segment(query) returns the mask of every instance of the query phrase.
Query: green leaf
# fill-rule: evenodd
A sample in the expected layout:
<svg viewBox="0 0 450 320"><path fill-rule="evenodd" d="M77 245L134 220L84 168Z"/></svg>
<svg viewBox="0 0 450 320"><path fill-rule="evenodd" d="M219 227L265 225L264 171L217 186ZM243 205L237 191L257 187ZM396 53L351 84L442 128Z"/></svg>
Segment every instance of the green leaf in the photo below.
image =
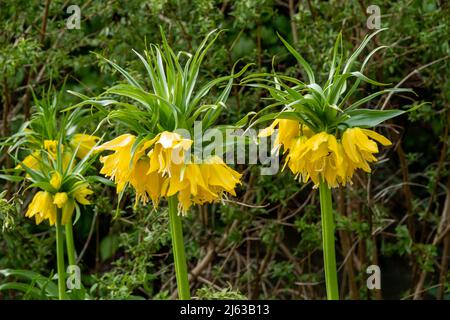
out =
<svg viewBox="0 0 450 320"><path fill-rule="evenodd" d="M407 111L392 109L394 110L383 110L361 109L356 109L345 114L351 117L341 123L349 127L374 127L383 122L392 118L396 117L405 113Z"/></svg>
<svg viewBox="0 0 450 320"><path fill-rule="evenodd" d="M100 249L101 261L105 261L114 256L119 247L119 239L118 235L109 235L102 239L102 240L100 244Z"/></svg>
<svg viewBox="0 0 450 320"><path fill-rule="evenodd" d="M34 287L29 284L20 283L16 282L11 282L0 285L0 291L13 290L21 291L27 295L30 295L33 300L44 300L47 298L46 297L38 288Z"/></svg>
<svg viewBox="0 0 450 320"><path fill-rule="evenodd" d="M21 176L11 175L0 174L0 179L1 179L13 182L19 182L23 180L25 178Z"/></svg>
<svg viewBox="0 0 450 320"><path fill-rule="evenodd" d="M310 84L315 83L315 79L314 74L310 66L304 58L279 34L277 35L292 55L296 58L300 65L304 68L306 73L307 73L308 78Z"/></svg>
<svg viewBox="0 0 450 320"><path fill-rule="evenodd" d="M98 182L111 187L115 187L115 186L114 182L109 179L103 178L105 177L97 176L90 176L85 179L89 182Z"/></svg>
<svg viewBox="0 0 450 320"><path fill-rule="evenodd" d="M346 112L348 112L357 108L357 107L366 103L381 95L392 92L392 93L407 92L414 93L414 91L410 89L402 88L389 88L391 89L387 89L376 92L355 102L347 108L346 107ZM342 103L338 106L342 109Z"/></svg>
<svg viewBox="0 0 450 320"><path fill-rule="evenodd" d="M248 113L241 119L235 124L236 127L241 128L245 126L249 121L249 117L252 116L256 115L257 113L253 111L252 111Z"/></svg>
<svg viewBox="0 0 450 320"><path fill-rule="evenodd" d="M34 283L38 285L41 290L45 290L48 296L54 297L58 297L58 289L57 285L48 278L38 273L31 271L26 270L6 269L1 269L0 274L6 277L14 277L27 280ZM22 288L26 287L30 288L30 284L23 284ZM21 290L21 288L17 287L16 290Z"/></svg>

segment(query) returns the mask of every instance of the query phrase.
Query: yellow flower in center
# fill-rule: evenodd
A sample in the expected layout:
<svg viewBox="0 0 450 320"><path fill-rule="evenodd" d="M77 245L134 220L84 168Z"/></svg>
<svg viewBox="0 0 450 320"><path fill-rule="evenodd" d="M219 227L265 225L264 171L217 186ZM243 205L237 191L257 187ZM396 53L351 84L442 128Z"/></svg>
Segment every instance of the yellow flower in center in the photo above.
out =
<svg viewBox="0 0 450 320"><path fill-rule="evenodd" d="M283 153L285 153L297 143L299 138L306 137L311 137L313 134L311 130L307 126L299 124L300 123L294 120L284 119L276 119L270 126L262 130L261 131L258 136L260 137L264 137L275 134L275 127L278 126L278 133L274 142L274 151L277 151L282 145L284 150Z"/></svg>
<svg viewBox="0 0 450 320"><path fill-rule="evenodd" d="M135 190L136 196L136 205L140 200L144 205L149 201L149 197L152 201L154 206L157 207L160 197L162 193L162 189L165 178L162 177L162 175L155 171L149 173L150 164L150 160L146 157L138 160L134 168L131 173L130 178L130 183Z"/></svg>
<svg viewBox="0 0 450 320"><path fill-rule="evenodd" d="M221 198L225 191L235 196L234 189L239 182L241 175L229 167L218 157L211 157L202 163L198 164L192 162L188 153L193 141L173 132L162 132L151 140L142 141L136 148L135 155L131 158L131 152L137 138L130 134L125 134L96 148L98 150L113 150L114 154L99 158L104 165L100 172L112 178L116 183L118 192L122 191L128 182L134 189L136 196L136 204L140 201L145 204L151 199L156 207L161 197L166 198L177 195L179 202L179 208L184 214L194 204L201 204L215 201ZM145 151L150 148L149 152L145 155Z"/></svg>
<svg viewBox="0 0 450 320"><path fill-rule="evenodd" d="M154 147L148 154L150 161L149 173L154 172L160 173L164 176L166 175L171 176L171 169L173 165L177 165L185 163L185 154L190 148L193 141L189 139L185 139L177 133L171 132L163 132L154 138L149 144L154 143Z"/></svg>
<svg viewBox="0 0 450 320"><path fill-rule="evenodd" d="M34 151L33 153L25 157L23 161L22 162L24 165L25 166L33 170L39 170L40 168L41 157L39 151ZM22 169L22 167L20 163L19 165L17 165L15 169Z"/></svg>

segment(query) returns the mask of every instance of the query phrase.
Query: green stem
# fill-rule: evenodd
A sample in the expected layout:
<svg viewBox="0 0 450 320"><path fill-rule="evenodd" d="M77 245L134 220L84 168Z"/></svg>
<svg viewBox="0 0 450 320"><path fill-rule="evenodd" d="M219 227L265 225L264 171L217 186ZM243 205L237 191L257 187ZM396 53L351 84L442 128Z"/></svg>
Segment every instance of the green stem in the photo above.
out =
<svg viewBox="0 0 450 320"><path fill-rule="evenodd" d="M61 224L61 213L59 209L58 210L56 220L56 235L57 257L57 264L58 282L58 286L59 300L62 300L66 298L65 285L66 287L65 280L65 276L64 253L64 241L63 232Z"/></svg>
<svg viewBox="0 0 450 320"><path fill-rule="evenodd" d="M328 300L339 300L337 274L335 252L334 222L333 219L332 204L331 191L325 181L321 181L319 189L320 193L321 218L322 224L323 252L327 296Z"/></svg>
<svg viewBox="0 0 450 320"><path fill-rule="evenodd" d="M73 230L72 219L71 217L65 226L67 251L69 265L71 266L75 266L76 264L76 254L73 237Z"/></svg>
<svg viewBox="0 0 450 320"><path fill-rule="evenodd" d="M190 290L189 286L188 277L187 267L185 255L183 235L182 230L182 223L181 218L178 214L178 201L175 195L168 199L169 208L169 212L170 228L172 239L172 244L175 266L176 275L178 292L179 299L184 300L190 300Z"/></svg>

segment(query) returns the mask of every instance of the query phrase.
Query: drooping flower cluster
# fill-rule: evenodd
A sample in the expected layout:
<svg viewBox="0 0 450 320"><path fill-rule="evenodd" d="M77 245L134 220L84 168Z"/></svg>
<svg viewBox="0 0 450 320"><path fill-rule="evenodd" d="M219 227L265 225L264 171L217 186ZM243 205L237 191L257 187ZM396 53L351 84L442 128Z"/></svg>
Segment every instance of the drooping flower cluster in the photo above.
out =
<svg viewBox="0 0 450 320"><path fill-rule="evenodd" d="M69 222L73 214L77 202L82 205L86 205L90 204L86 197L93 193L87 182L81 180L64 185L63 180L63 176L58 171L54 171L47 182L52 186L37 192L29 205L25 216L31 218L35 217L36 225L47 219L52 227L56 222L57 212L57 208L62 209L61 223L64 225ZM54 162L57 158L57 154L59 151L59 143L55 140L44 140L43 149L34 151L23 160L15 169L26 169L39 172L43 176L47 176L48 164L44 165L45 159L42 153L46 153L48 158ZM86 156L95 145L99 138L98 137L84 134L75 134L69 143L69 147L61 146L61 158L63 171L67 170L71 162L73 153L76 152L76 157L80 159ZM27 172L27 177L30 177Z"/></svg>
<svg viewBox="0 0 450 320"><path fill-rule="evenodd" d="M275 141L275 152L282 146L286 155L286 165L301 181L306 182L311 179L317 188L322 178L330 187L337 187L339 184L343 186L351 182L355 170L360 169L371 173L370 163L378 161L374 154L379 152L376 141L385 146L392 145L388 139L374 131L357 127L346 129L340 138L326 132L314 133L307 127L294 120L277 119L269 127L262 130L259 136L268 136L273 134L278 125L278 134Z"/></svg>
<svg viewBox="0 0 450 320"><path fill-rule="evenodd" d="M100 172L113 180L116 184L118 193L122 192L128 183L134 188L136 196L136 204L140 201L145 204L151 199L154 205L157 206L161 198L166 198L177 195L179 203L179 210L184 213L194 204L200 204L209 203L221 199L225 192L235 195L235 188L240 181L241 175L225 164L220 157L212 156L199 163L191 157L189 151L193 142L192 140L184 138L177 133L164 131L150 140L145 140L138 142L136 147L136 136L129 134L122 135L96 148L96 150L105 150L115 152L99 159L104 164Z"/></svg>
<svg viewBox="0 0 450 320"><path fill-rule="evenodd" d="M62 209L61 223L64 225L69 222L75 209L75 202L85 205L91 204L87 198L87 197L94 192L89 188L89 184L83 181L79 181L74 184L69 191L64 191L62 177L58 172L54 172L51 176L50 183L52 187L51 191L42 190L37 192L29 206L25 216L31 218L35 217L36 224L40 224L43 220L49 220L49 223L52 227L56 222L56 218L57 208Z"/></svg>

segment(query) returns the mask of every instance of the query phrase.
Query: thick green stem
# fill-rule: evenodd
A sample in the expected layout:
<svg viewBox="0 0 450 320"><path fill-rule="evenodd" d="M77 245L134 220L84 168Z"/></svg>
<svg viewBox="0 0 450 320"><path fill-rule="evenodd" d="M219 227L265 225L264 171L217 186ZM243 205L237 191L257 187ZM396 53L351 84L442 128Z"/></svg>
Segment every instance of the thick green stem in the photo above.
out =
<svg viewBox="0 0 450 320"><path fill-rule="evenodd" d="M72 221L71 217L65 226L67 251L69 265L71 266L75 266L76 264L76 254L73 237L73 229Z"/></svg>
<svg viewBox="0 0 450 320"><path fill-rule="evenodd" d="M58 210L56 221L56 236L57 258L57 264L58 282L58 286L59 300L62 300L66 298L65 285L66 287L65 280L65 276L64 253L64 239L63 230L61 224L61 213L59 209Z"/></svg>
<svg viewBox="0 0 450 320"><path fill-rule="evenodd" d="M168 199L169 208L169 212L170 228L172 239L172 244L175 266L176 275L178 292L179 299L184 300L190 300L190 290L189 286L188 277L187 267L185 255L183 235L182 230L182 223L181 218L178 214L178 202L177 197L173 196Z"/></svg>
<svg viewBox="0 0 450 320"><path fill-rule="evenodd" d="M322 181L319 188L320 194L321 217L322 227L323 248L324 262L325 275L327 296L328 300L339 300L337 274L335 252L334 222L333 220L332 203L331 191L326 182Z"/></svg>

